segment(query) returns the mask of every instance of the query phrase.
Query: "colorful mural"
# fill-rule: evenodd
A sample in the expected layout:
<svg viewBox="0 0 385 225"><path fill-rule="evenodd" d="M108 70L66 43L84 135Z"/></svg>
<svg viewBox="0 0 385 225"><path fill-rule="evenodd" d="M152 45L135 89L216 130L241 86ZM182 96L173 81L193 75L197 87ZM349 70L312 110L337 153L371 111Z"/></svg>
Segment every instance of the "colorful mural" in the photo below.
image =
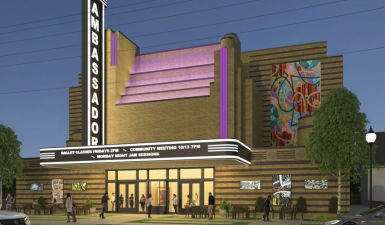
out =
<svg viewBox="0 0 385 225"><path fill-rule="evenodd" d="M298 119L307 116L311 116L316 108L320 107L321 99L321 60L310 60L308 61L303 61L290 63L276 64L272 65L271 84L271 146L297 146L297 139Z"/></svg>

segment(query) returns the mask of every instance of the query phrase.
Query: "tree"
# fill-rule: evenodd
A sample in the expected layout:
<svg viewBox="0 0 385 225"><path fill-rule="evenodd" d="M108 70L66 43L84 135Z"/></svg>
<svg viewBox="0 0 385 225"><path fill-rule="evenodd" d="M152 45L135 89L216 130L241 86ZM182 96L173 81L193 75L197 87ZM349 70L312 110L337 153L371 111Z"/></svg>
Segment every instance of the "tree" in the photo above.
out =
<svg viewBox="0 0 385 225"><path fill-rule="evenodd" d="M10 188L13 184L15 177L25 177L22 170L23 166L22 159L20 155L20 147L22 143L18 141L17 137L11 128L5 126L0 124L0 193L1 199L3 199L2 186L3 184L6 188Z"/></svg>
<svg viewBox="0 0 385 225"><path fill-rule="evenodd" d="M365 113L360 112L360 103L356 95L345 87L343 88L338 88L329 92L323 99L320 107L315 110L313 116L314 116L313 129L309 136L309 142L305 148L307 157L311 160L312 165L317 164L321 172L335 177L338 181L338 205L337 216L341 215L341 180L350 178L353 183L359 182L359 173L351 173L351 171L359 171L361 167L368 167L369 163L369 149L368 144L365 139L366 132L366 127L369 122ZM375 155L375 149L372 154Z"/></svg>

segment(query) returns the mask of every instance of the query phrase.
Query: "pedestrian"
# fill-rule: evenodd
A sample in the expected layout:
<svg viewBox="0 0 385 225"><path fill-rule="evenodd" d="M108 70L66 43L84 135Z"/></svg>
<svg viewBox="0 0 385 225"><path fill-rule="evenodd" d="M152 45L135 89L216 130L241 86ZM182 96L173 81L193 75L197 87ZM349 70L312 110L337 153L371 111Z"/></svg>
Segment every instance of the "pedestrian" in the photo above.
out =
<svg viewBox="0 0 385 225"><path fill-rule="evenodd" d="M199 200L198 195L199 194L195 193L195 199L194 197L195 205L199 206Z"/></svg>
<svg viewBox="0 0 385 225"><path fill-rule="evenodd" d="M173 202L173 208L174 206L175 215L177 215L177 209L178 201L176 195L177 194L173 194L173 200L172 198Z"/></svg>
<svg viewBox="0 0 385 225"><path fill-rule="evenodd" d="M186 204L187 207L190 207L190 200L189 195L187 195L187 199Z"/></svg>
<svg viewBox="0 0 385 225"><path fill-rule="evenodd" d="M99 214L100 218L105 219L104 214L107 210L107 204L109 199L107 191L102 198L101 202L102 204L102 212L103 213Z"/></svg>
<svg viewBox="0 0 385 225"><path fill-rule="evenodd" d="M264 212L263 216L263 220L266 221L267 209L267 201L264 201L263 212Z"/></svg>
<svg viewBox="0 0 385 225"><path fill-rule="evenodd" d="M133 194L131 194L130 198L129 196L130 208L133 208L134 200Z"/></svg>
<svg viewBox="0 0 385 225"><path fill-rule="evenodd" d="M119 208L123 208L124 198L122 194L121 195L119 198Z"/></svg>
<svg viewBox="0 0 385 225"><path fill-rule="evenodd" d="M6 210L9 211L7 210L11 211L11 207L15 200L14 199L9 192L6 199Z"/></svg>
<svg viewBox="0 0 385 225"><path fill-rule="evenodd" d="M209 220L212 220L213 218L213 211L215 203L215 197L213 196L211 192L209 192L209 197L208 201L209 203L208 208L209 216Z"/></svg>
<svg viewBox="0 0 385 225"><path fill-rule="evenodd" d="M142 212L144 212L145 208L145 203L146 199L143 193L140 200L140 201Z"/></svg>
<svg viewBox="0 0 385 225"><path fill-rule="evenodd" d="M114 211L115 203L115 197L114 193L112 193L111 198L112 211Z"/></svg>
<svg viewBox="0 0 385 225"><path fill-rule="evenodd" d="M66 205L67 219L68 219L67 222L70 222L70 216L72 216L73 220L72 222L76 222L76 219L73 212L73 207L72 198L70 194L71 193L67 193Z"/></svg>
<svg viewBox="0 0 385 225"><path fill-rule="evenodd" d="M148 212L148 218L152 218L151 216L152 202L152 195L150 194L148 194L148 198L146 200L146 204Z"/></svg>
<svg viewBox="0 0 385 225"><path fill-rule="evenodd" d="M195 201L196 200L192 199L191 202L188 194L187 199L188 197L188 201L190 201L189 206L189 211L191 211L192 212L192 207L195 206L196 206ZM195 217L194 213L192 213L192 218L196 218Z"/></svg>
<svg viewBox="0 0 385 225"><path fill-rule="evenodd" d="M73 203L72 208L73 218L74 216L74 221L72 222L77 222L76 215L76 205L77 204Z"/></svg>
<svg viewBox="0 0 385 225"><path fill-rule="evenodd" d="M269 195L266 201L266 208L265 215L267 216L265 216L267 220L267 221L271 221L269 219L270 205L271 195Z"/></svg>

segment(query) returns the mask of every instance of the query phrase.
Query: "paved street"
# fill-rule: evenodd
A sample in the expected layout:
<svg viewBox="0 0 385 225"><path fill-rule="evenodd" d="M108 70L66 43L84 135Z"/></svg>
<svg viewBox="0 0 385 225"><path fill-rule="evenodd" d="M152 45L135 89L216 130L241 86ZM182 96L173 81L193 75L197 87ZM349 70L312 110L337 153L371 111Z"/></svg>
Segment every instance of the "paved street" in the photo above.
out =
<svg viewBox="0 0 385 225"><path fill-rule="evenodd" d="M185 218L185 216L159 215L153 215L151 219L147 219L145 214L111 214L107 215L106 219L100 219L97 214L89 216L78 216L78 224L106 224L110 225L121 224L185 224L211 225L215 224L222 225L251 225L255 224L286 225L316 224L320 224L316 222L311 222L299 220L281 220L275 219L269 222L265 222L262 220L247 220L241 219L237 220L231 219L225 219L219 216L215 219L211 221L207 219L199 219ZM30 217L33 225L63 224L67 224L67 220L64 215L60 216L56 215L55 216L49 215L31 215Z"/></svg>

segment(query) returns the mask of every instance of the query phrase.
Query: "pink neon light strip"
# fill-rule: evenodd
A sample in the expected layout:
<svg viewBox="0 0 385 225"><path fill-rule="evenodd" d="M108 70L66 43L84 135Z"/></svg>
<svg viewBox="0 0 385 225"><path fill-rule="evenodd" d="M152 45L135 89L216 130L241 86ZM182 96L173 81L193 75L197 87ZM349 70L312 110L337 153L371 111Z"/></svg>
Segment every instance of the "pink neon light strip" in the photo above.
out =
<svg viewBox="0 0 385 225"><path fill-rule="evenodd" d="M227 67L227 49L224 45L220 50L220 138L227 138L228 136L228 117L227 113L228 105L228 91L227 82L228 78Z"/></svg>

